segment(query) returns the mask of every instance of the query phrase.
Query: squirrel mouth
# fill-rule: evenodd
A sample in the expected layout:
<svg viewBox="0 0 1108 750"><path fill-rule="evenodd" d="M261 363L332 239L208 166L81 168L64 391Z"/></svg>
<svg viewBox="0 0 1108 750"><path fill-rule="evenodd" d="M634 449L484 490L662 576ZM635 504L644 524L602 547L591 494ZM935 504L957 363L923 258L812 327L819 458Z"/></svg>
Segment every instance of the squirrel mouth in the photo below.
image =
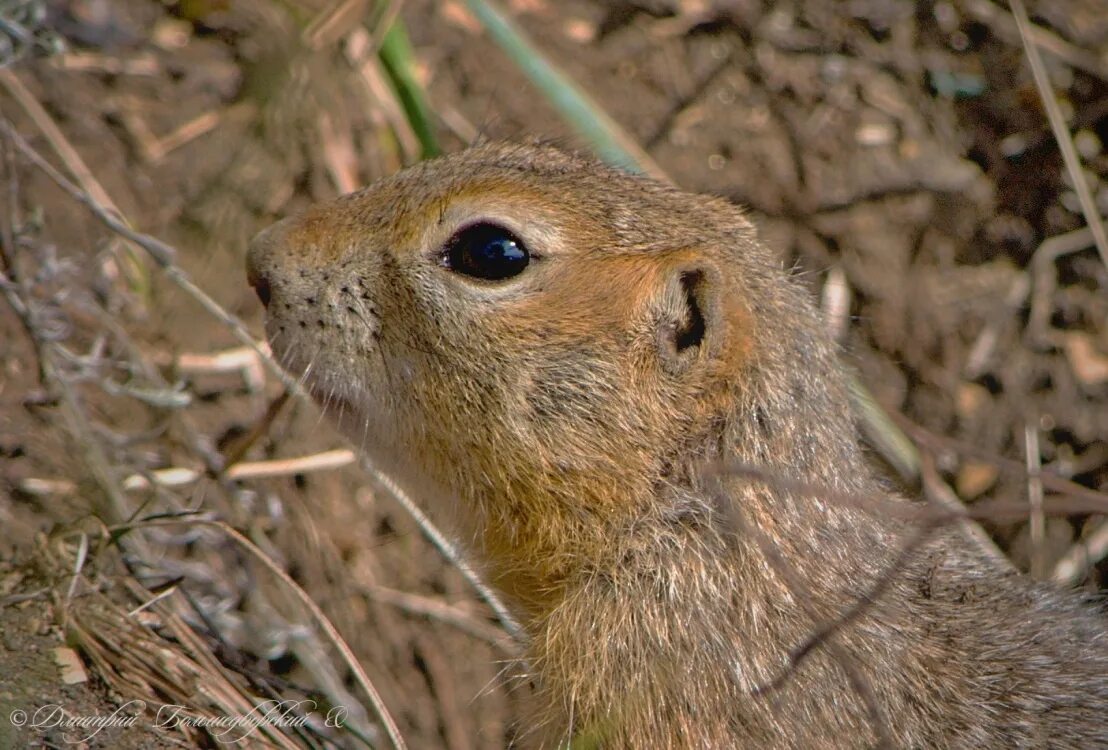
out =
<svg viewBox="0 0 1108 750"><path fill-rule="evenodd" d="M299 386L310 394L312 398L326 410L333 404L337 404L341 401L343 406L350 406L340 395L337 389L328 387L315 375L321 365L317 360L319 356L304 357L301 347L281 336L276 336L269 332L267 338L272 355L282 369L296 379Z"/></svg>

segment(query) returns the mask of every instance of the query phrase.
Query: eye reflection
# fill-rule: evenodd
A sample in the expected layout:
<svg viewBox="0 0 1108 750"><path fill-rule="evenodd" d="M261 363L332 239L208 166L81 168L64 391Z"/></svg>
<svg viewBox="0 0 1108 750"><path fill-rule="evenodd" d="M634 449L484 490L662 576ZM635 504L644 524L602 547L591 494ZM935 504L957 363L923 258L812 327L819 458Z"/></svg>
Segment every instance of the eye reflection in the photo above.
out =
<svg viewBox="0 0 1108 750"><path fill-rule="evenodd" d="M520 239L504 227L490 223L480 223L460 229L447 243L444 254L444 263L452 271L479 279L494 281L509 279L522 273L529 264L531 257L529 251Z"/></svg>

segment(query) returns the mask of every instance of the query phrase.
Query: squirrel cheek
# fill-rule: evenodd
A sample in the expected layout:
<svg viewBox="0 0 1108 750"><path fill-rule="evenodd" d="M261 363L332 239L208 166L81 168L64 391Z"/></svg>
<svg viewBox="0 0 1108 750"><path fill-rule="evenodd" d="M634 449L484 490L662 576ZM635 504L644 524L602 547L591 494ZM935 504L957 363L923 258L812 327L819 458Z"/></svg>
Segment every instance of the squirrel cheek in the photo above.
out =
<svg viewBox="0 0 1108 750"><path fill-rule="evenodd" d="M714 368L717 374L724 377L733 377L747 368L754 356L754 343L756 339L754 332L754 320L748 307L742 300L732 297L721 300L721 334L718 349L713 352Z"/></svg>

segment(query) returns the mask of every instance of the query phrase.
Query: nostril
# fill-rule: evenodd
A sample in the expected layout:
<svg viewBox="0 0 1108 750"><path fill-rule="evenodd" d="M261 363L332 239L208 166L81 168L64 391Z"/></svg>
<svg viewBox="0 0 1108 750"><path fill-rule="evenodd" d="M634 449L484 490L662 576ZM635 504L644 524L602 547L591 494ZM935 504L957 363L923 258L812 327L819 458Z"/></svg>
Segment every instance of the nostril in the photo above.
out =
<svg viewBox="0 0 1108 750"><path fill-rule="evenodd" d="M268 307L271 297L271 287L268 279L263 276L251 278L251 282L259 299L264 306Z"/></svg>
<svg viewBox="0 0 1108 750"><path fill-rule="evenodd" d="M275 293L279 299L283 296L285 273L288 270L283 262L285 250L289 245L286 238L289 228L293 226L290 219L285 219L264 229L251 240L245 259L247 281L254 289L263 306L269 307Z"/></svg>

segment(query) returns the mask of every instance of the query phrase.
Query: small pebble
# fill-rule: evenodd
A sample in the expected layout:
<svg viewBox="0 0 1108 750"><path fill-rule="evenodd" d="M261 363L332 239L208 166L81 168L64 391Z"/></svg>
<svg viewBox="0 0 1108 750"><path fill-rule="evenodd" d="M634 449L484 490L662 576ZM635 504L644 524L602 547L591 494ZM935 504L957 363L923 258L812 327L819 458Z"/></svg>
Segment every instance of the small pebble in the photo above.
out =
<svg viewBox="0 0 1108 750"><path fill-rule="evenodd" d="M1076 214L1081 214L1081 209L1080 200L1075 192L1071 190L1066 190L1060 194L1059 201L1064 208L1071 213Z"/></svg>
<svg viewBox="0 0 1108 750"><path fill-rule="evenodd" d="M1000 141L999 146L1001 152L1005 158L1014 158L1020 155L1026 151L1028 144L1028 139L1026 133L1015 133L1005 137Z"/></svg>
<svg viewBox="0 0 1108 750"><path fill-rule="evenodd" d="M566 36L578 43L585 44L595 41L597 34L597 27L593 24L587 21L580 19L570 19L564 23L563 29Z"/></svg>
<svg viewBox="0 0 1108 750"><path fill-rule="evenodd" d="M944 32L949 33L957 28L960 24L960 19L956 10L952 4L944 0L935 4L933 8L933 15L938 25Z"/></svg>
<svg viewBox="0 0 1108 750"><path fill-rule="evenodd" d="M869 147L883 146L892 143L895 138L895 130L892 125L885 123L870 123L858 127L855 133L855 140L859 145Z"/></svg>
<svg viewBox="0 0 1108 750"><path fill-rule="evenodd" d="M1100 154L1102 149L1102 145L1100 140L1096 133L1088 129L1083 129L1076 133L1074 137L1074 144L1081 157L1085 160L1091 160Z"/></svg>
<svg viewBox="0 0 1108 750"><path fill-rule="evenodd" d="M829 83L834 83L841 79L846 73L848 69L848 65L847 61L843 56L837 55L830 55L825 58L821 67L821 72L824 79Z"/></svg>

